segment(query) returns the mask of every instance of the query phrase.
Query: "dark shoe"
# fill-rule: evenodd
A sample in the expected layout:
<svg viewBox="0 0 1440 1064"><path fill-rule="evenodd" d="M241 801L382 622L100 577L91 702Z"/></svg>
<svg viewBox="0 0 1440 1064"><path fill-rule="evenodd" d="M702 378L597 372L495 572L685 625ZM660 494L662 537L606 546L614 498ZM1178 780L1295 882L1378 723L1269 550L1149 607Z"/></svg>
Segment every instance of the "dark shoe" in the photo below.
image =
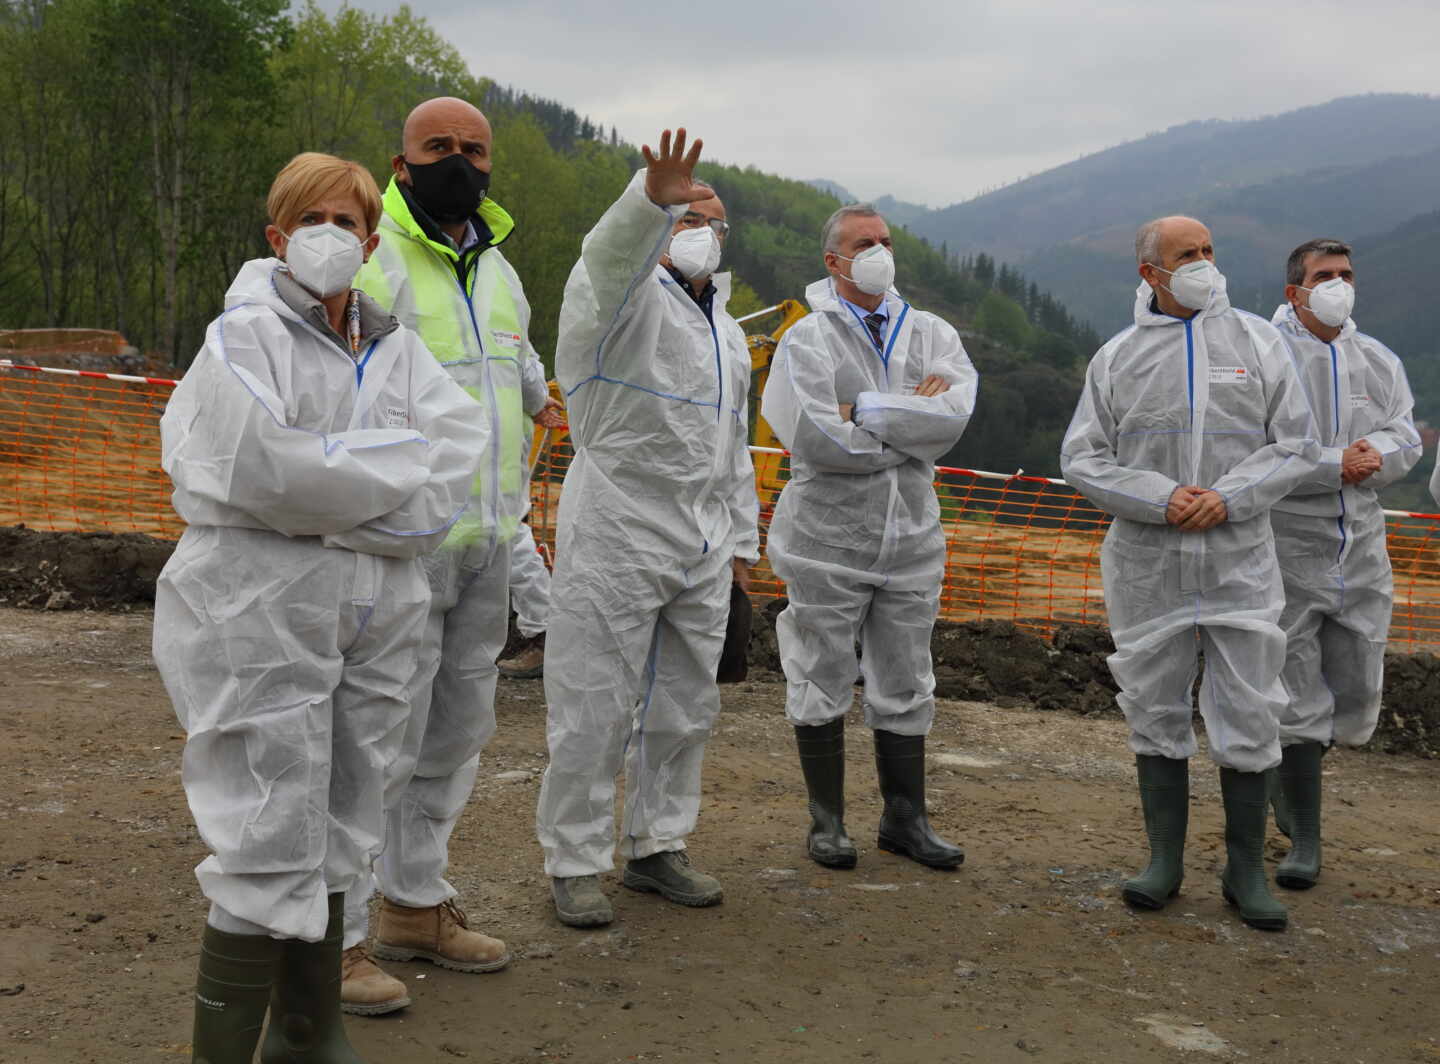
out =
<svg viewBox="0 0 1440 1064"><path fill-rule="evenodd" d="M1277 828L1287 839L1292 837L1291 817L1280 780L1280 770L1278 766L1266 771L1267 790Z"/></svg>
<svg viewBox="0 0 1440 1064"><path fill-rule="evenodd" d="M341 962L344 915L344 893L329 895L329 917L325 937L315 944L294 938L282 941L282 953L276 964L270 1020L261 1052L261 1064L363 1064L346 1037L341 1010Z"/></svg>
<svg viewBox="0 0 1440 1064"><path fill-rule="evenodd" d="M1221 877L1222 892L1227 902L1237 907L1244 923L1263 930L1284 930L1288 922L1287 909L1270 894L1264 862L1264 845L1268 808L1267 786L1264 772L1246 773L1221 767L1220 776L1226 821L1225 836L1227 863Z"/></svg>
<svg viewBox="0 0 1440 1064"><path fill-rule="evenodd" d="M207 924L203 934L195 996L192 1061L196 1064L251 1064L269 1005L275 965L283 943L266 935L240 935L223 932Z"/></svg>
<svg viewBox="0 0 1440 1064"><path fill-rule="evenodd" d="M497 661L496 666L501 675L510 678L540 678L543 674L545 647L545 633L541 632L535 636L522 640L511 654Z"/></svg>
<svg viewBox="0 0 1440 1064"><path fill-rule="evenodd" d="M1278 773L1286 804L1290 810L1292 850L1278 865L1276 880L1280 886L1297 890L1310 889L1318 881L1321 865L1321 826L1322 784L1321 761L1325 747L1316 741L1282 747L1282 761Z"/></svg>
<svg viewBox="0 0 1440 1064"><path fill-rule="evenodd" d="M599 886L598 877L589 875L573 877L556 877L551 879L552 895L557 915L561 922L574 927L594 927L609 924L614 919L611 905Z"/></svg>
<svg viewBox="0 0 1440 1064"><path fill-rule="evenodd" d="M1143 909L1160 909L1178 894L1183 878L1183 860L1189 813L1188 760L1149 755L1136 755L1138 784L1150 852L1149 864L1139 875L1125 880L1122 886L1122 896L1127 903Z"/></svg>
<svg viewBox="0 0 1440 1064"><path fill-rule="evenodd" d="M633 890L658 893L668 900L685 906L700 907L715 905L722 901L723 891L719 881L692 868L688 854L684 851L666 851L644 858L627 861L622 878L623 885Z"/></svg>
<svg viewBox="0 0 1440 1064"><path fill-rule="evenodd" d="M876 765L884 806L878 832L878 848L906 857L929 867L944 869L954 868L964 862L964 850L939 837L928 823L925 794L925 737L904 735L877 729L874 733Z"/></svg>
<svg viewBox="0 0 1440 1064"><path fill-rule="evenodd" d="M845 764L844 717L818 726L795 726L795 733L800 762L807 789L812 823L808 834L807 847L809 857L821 865L834 868L853 868L857 860L857 852L843 825Z"/></svg>

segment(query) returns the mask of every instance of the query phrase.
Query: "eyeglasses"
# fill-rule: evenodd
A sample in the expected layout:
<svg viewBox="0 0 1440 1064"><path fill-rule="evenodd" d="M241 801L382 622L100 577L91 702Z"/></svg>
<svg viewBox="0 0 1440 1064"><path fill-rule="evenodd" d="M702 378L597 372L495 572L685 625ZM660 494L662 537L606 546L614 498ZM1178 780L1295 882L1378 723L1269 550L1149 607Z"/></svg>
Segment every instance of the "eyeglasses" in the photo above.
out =
<svg viewBox="0 0 1440 1064"><path fill-rule="evenodd" d="M696 229L708 224L718 237L725 237L731 228L726 221L716 218L710 218L697 212L688 212L681 217L680 222L685 228Z"/></svg>

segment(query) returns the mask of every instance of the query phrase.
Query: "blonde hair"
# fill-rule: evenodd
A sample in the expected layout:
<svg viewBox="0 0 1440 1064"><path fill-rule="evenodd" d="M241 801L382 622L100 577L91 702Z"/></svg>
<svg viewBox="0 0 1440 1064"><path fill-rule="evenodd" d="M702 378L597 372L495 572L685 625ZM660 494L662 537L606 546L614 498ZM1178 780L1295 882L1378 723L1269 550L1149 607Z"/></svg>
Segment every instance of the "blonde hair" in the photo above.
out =
<svg viewBox="0 0 1440 1064"><path fill-rule="evenodd" d="M376 230L382 210L381 197L377 184L369 171L358 163L319 152L304 152L294 157L277 175L267 195L267 210L270 222L287 233L304 211L327 197L351 197L362 208L368 235Z"/></svg>

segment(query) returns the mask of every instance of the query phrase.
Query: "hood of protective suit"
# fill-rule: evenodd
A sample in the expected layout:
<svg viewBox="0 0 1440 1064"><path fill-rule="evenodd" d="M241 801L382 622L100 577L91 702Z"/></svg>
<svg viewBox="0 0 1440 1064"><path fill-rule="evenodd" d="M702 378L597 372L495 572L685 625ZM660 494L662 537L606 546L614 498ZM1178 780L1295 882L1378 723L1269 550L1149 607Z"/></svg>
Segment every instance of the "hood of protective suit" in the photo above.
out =
<svg viewBox="0 0 1440 1064"><path fill-rule="evenodd" d="M1165 325L1170 325L1184 320L1157 310L1153 305L1155 293L1149 284L1142 279L1137 287L1134 308L1134 320L1137 326L1145 327ZM1205 308L1197 312L1193 320L1218 315L1230 309L1227 291L1223 284L1216 290L1212 291L1211 297Z"/></svg>
<svg viewBox="0 0 1440 1064"><path fill-rule="evenodd" d="M1317 342L1324 343L1309 330L1300 320L1293 306L1287 301L1278 305L1270 320L1287 338L1308 338ZM1353 337L1358 332L1353 318L1347 318L1334 342L1342 342Z"/></svg>
<svg viewBox="0 0 1440 1064"><path fill-rule="evenodd" d="M244 304L259 304L269 307L290 320L298 317L277 292L273 280L273 273L285 264L276 256L245 261L223 297L225 310Z"/></svg>

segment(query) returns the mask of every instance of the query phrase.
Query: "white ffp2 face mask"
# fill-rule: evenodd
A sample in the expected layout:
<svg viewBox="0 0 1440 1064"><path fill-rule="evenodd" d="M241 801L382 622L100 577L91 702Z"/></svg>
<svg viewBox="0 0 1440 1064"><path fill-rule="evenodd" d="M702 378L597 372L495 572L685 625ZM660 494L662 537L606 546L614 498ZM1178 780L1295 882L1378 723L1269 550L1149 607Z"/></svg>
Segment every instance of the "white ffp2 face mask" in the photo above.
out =
<svg viewBox="0 0 1440 1064"><path fill-rule="evenodd" d="M1165 286L1180 305L1191 310L1202 310L1207 306L1213 293L1225 291L1225 278L1210 260L1202 259L1187 264L1172 272L1156 265L1155 268L1170 275L1170 284Z"/></svg>
<svg viewBox="0 0 1440 1064"><path fill-rule="evenodd" d="M1332 328L1342 326L1350 316L1354 305L1355 291L1353 286L1342 278L1337 277L1307 289L1302 286L1297 286L1303 291L1309 292L1308 310L1323 324Z"/></svg>
<svg viewBox="0 0 1440 1064"><path fill-rule="evenodd" d="M711 275L720 263L721 249L718 239L710 226L706 225L695 229L684 229L672 235L668 252L672 264L688 281Z"/></svg>
<svg viewBox="0 0 1440 1064"><path fill-rule="evenodd" d="M295 280L320 299L337 295L351 287L355 276L364 262L364 248L356 235L330 222L296 228L287 238L285 262Z"/></svg>
<svg viewBox="0 0 1440 1064"><path fill-rule="evenodd" d="M869 295L882 295L890 289L895 279L895 264L892 252L884 245L876 244L852 258L836 254L838 258L851 263L851 271L850 280L863 292Z"/></svg>

